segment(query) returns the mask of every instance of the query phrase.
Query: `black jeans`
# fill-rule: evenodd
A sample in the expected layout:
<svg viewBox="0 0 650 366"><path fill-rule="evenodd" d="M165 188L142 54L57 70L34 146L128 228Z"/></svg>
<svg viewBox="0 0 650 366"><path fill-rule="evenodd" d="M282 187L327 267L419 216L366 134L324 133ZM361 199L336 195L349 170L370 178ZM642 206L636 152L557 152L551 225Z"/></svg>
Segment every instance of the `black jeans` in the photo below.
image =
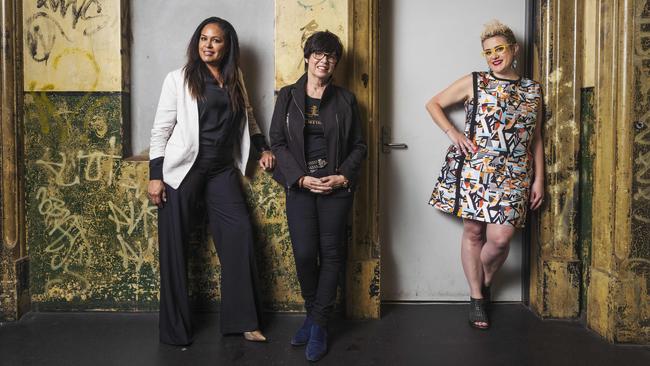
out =
<svg viewBox="0 0 650 366"><path fill-rule="evenodd" d="M215 169L214 159L199 158L176 191L165 184L167 199L163 208L158 209L158 223L161 285L159 325L160 341L167 344L184 345L191 343L193 339L190 307L187 288L187 263L185 255L192 227L197 221L203 219L203 213L207 211L209 226L221 264L221 302L220 325L221 333L238 333L259 329L260 310L257 290L253 232L238 173L233 167Z"/></svg>
<svg viewBox="0 0 650 366"><path fill-rule="evenodd" d="M315 194L303 189L288 189L286 197L286 211L298 277L307 313L317 324L326 327L336 299L338 277L342 270L345 263L345 240L347 217L353 201L353 193L346 190L338 190L328 195Z"/></svg>

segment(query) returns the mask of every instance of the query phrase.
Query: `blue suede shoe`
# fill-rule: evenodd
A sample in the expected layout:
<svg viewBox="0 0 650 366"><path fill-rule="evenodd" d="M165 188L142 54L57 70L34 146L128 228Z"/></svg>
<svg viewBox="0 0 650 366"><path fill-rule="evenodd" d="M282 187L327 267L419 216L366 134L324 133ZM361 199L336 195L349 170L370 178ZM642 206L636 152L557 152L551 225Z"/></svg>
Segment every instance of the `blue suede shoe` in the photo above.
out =
<svg viewBox="0 0 650 366"><path fill-rule="evenodd" d="M291 346L301 346L305 345L309 341L312 325L314 324L311 318L307 316L304 321L302 326L298 330L292 338L291 341Z"/></svg>
<svg viewBox="0 0 650 366"><path fill-rule="evenodd" d="M315 362L319 360L326 354L327 350L327 330L319 325L314 323L311 328L310 336L305 352L306 358L308 361Z"/></svg>

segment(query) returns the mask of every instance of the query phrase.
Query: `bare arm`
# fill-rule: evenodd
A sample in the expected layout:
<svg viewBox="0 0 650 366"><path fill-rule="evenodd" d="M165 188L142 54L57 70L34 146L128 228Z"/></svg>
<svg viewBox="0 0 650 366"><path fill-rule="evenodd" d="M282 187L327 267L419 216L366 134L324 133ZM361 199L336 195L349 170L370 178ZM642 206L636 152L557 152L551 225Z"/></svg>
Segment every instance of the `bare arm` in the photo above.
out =
<svg viewBox="0 0 650 366"><path fill-rule="evenodd" d="M472 75L469 74L456 81L439 93L434 96L427 102L425 106L431 117L436 124L450 139L459 149L463 154L467 154L471 151L475 151L476 147L463 133L458 131L449 120L444 110L445 109L455 104L460 103L472 97L473 93L473 84Z"/></svg>

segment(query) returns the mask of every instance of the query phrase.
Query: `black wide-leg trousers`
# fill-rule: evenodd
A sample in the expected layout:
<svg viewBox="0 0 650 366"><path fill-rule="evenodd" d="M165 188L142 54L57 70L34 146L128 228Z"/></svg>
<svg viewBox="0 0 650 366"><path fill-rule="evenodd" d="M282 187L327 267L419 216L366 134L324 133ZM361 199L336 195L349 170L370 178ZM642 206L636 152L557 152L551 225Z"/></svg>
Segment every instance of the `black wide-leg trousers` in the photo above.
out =
<svg viewBox="0 0 650 366"><path fill-rule="evenodd" d="M336 191L328 195L316 194L303 189L288 189L286 197L286 211L297 273L307 313L314 321L321 326L326 327L332 312L336 298L338 279L345 263L345 238L347 219L353 200L353 193L346 190Z"/></svg>
<svg viewBox="0 0 650 366"><path fill-rule="evenodd" d="M184 345L192 343L193 335L187 281L187 260L186 256L191 230L197 221L203 219L203 213L207 212L210 229L221 265L221 302L220 325L222 334L239 333L260 329L260 306L257 294L257 277L254 253L254 241L250 218L242 190L238 172L232 166L215 172L212 159L203 159L199 158L177 190L165 185L167 199L163 207L158 209L158 221L161 287L159 325L160 341L167 344Z"/></svg>

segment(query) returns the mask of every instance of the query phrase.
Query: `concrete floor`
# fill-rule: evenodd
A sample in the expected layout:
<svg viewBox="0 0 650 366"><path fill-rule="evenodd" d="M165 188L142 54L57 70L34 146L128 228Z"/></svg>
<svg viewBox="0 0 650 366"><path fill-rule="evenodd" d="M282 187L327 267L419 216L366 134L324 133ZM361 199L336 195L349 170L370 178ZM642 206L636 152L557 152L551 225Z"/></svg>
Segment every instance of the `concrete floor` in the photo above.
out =
<svg viewBox="0 0 650 366"><path fill-rule="evenodd" d="M501 304L494 306L492 329L486 332L471 329L466 322L467 304L407 305L391 304L383 306L383 319L378 321L334 321L330 330L330 353L317 364L328 365L522 365L650 366L650 347L611 345L577 322L541 321L524 306L516 304ZM290 347L288 340L302 322L302 315L269 313L265 332L271 341L265 344L246 343L241 336L220 336L218 329L218 313L197 314L195 319L197 324L196 341L191 347L183 348L158 344L157 313L29 313L18 322L0 324L0 366L54 365L140 365L305 365L304 348Z"/></svg>

